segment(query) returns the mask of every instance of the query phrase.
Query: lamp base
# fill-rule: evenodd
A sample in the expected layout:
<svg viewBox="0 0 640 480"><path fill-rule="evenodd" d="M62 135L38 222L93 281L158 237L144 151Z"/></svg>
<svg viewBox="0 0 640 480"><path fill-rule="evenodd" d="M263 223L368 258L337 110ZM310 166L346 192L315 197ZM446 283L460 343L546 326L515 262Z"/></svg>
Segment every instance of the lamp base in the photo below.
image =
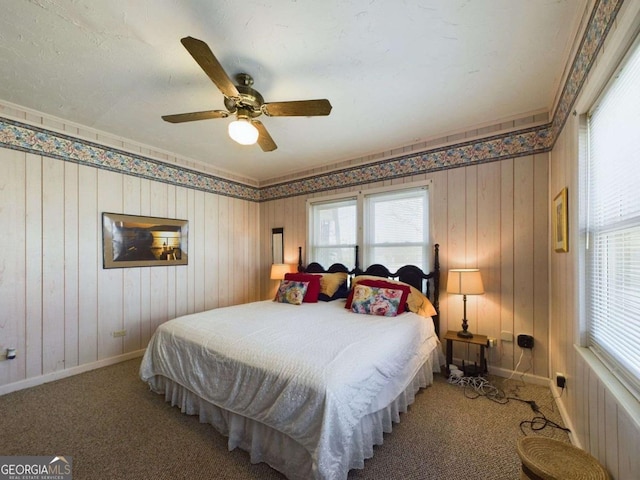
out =
<svg viewBox="0 0 640 480"><path fill-rule="evenodd" d="M466 330L462 330L458 332L457 331L457 336L463 338L473 338L473 334L470 332Z"/></svg>
<svg viewBox="0 0 640 480"><path fill-rule="evenodd" d="M468 323L466 317L466 295L463 296L464 314L461 325L462 329L462 330L457 333L458 338L459 337L468 339L473 338L473 334L472 333L468 331Z"/></svg>

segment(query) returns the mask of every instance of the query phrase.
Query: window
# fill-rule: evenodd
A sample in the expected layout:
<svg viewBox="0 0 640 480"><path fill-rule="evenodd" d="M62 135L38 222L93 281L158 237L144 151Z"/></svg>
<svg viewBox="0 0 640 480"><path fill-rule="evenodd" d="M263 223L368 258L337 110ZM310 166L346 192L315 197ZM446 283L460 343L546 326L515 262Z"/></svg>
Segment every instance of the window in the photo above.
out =
<svg viewBox="0 0 640 480"><path fill-rule="evenodd" d="M426 189L411 189L413 190L395 191L376 194L365 195L365 211L364 220L366 226L364 240L364 254L365 266L377 263L383 264L393 272L404 265L410 264L426 268L428 263L428 239L427 200Z"/></svg>
<svg viewBox="0 0 640 480"><path fill-rule="evenodd" d="M430 259L429 252L428 199L426 186L414 187L409 188L360 192L354 195L316 202L309 201L309 260L318 262L326 267L337 262L350 266L355 265L354 246L360 245L360 266L365 267L375 263L383 264L393 271L406 264L413 264L429 272Z"/></svg>
<svg viewBox="0 0 640 480"><path fill-rule="evenodd" d="M310 242L308 242L310 254L310 258L327 268L334 263L342 263L348 266L354 265L354 247L357 241L356 231L357 227L356 198L349 198L343 200L311 204L309 217L310 221Z"/></svg>
<svg viewBox="0 0 640 480"><path fill-rule="evenodd" d="M588 116L588 150L586 170L586 230L586 300L588 345L595 353L632 392L640 398L640 161L640 150L637 139L640 126L640 50L637 45Z"/></svg>

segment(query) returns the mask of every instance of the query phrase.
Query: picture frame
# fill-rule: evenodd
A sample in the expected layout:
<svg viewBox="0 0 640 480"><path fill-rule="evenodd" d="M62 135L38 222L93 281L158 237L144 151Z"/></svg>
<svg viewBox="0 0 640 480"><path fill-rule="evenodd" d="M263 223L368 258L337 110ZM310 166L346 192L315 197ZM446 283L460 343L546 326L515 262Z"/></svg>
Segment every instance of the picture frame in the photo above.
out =
<svg viewBox="0 0 640 480"><path fill-rule="evenodd" d="M103 269L137 267L188 265L187 247L188 243L188 220L183 220L102 212L103 247Z"/></svg>
<svg viewBox="0 0 640 480"><path fill-rule="evenodd" d="M565 187L556 195L553 201L552 208L553 236L553 244L555 252L560 252L564 253L569 251L568 224L568 189Z"/></svg>

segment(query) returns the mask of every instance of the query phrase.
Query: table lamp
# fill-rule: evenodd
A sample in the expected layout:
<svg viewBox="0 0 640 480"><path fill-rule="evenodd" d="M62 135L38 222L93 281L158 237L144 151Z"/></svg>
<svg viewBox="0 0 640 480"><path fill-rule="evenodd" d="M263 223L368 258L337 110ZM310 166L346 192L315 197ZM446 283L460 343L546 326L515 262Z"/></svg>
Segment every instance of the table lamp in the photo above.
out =
<svg viewBox="0 0 640 480"><path fill-rule="evenodd" d="M296 270L296 266L292 264L271 264L270 279L275 280L280 280L284 279L286 273L294 273Z"/></svg>
<svg viewBox="0 0 640 480"><path fill-rule="evenodd" d="M484 293L483 283L479 269L452 269L448 271L447 293L463 295L463 309L462 330L457 333L458 336L464 338L472 338L473 334L468 331L468 325L466 315L466 295L479 295Z"/></svg>

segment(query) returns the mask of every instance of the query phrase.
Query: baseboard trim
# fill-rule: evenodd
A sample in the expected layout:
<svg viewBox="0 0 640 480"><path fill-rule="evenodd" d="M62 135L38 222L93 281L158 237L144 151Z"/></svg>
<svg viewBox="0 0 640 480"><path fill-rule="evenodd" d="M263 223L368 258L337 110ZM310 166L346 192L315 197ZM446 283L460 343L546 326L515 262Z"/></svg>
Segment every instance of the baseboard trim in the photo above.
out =
<svg viewBox="0 0 640 480"><path fill-rule="evenodd" d="M527 383L548 387L549 385L550 378L531 374L519 372L499 367L489 366L488 369L490 374L506 378L509 378L521 380Z"/></svg>
<svg viewBox="0 0 640 480"><path fill-rule="evenodd" d="M561 396L561 391L554 383L553 379L549 379L549 383L548 385L554 399L554 402L559 412L565 427L569 429L568 435L570 440L573 445L583 450L583 447L580 442L578 436L574 433L575 431L571 418L566 409L564 402L558 401Z"/></svg>
<svg viewBox="0 0 640 480"><path fill-rule="evenodd" d="M143 356L145 349L140 350L93 362L35 377L0 386L0 396L13 392L40 385L76 375L100 368L112 365Z"/></svg>
<svg viewBox="0 0 640 480"><path fill-rule="evenodd" d="M526 373L522 373L504 368L488 365L489 374L490 374L506 378L514 377L527 383L548 387L550 379L547 377L543 377ZM453 362L456 365L462 365L462 360L454 357Z"/></svg>

